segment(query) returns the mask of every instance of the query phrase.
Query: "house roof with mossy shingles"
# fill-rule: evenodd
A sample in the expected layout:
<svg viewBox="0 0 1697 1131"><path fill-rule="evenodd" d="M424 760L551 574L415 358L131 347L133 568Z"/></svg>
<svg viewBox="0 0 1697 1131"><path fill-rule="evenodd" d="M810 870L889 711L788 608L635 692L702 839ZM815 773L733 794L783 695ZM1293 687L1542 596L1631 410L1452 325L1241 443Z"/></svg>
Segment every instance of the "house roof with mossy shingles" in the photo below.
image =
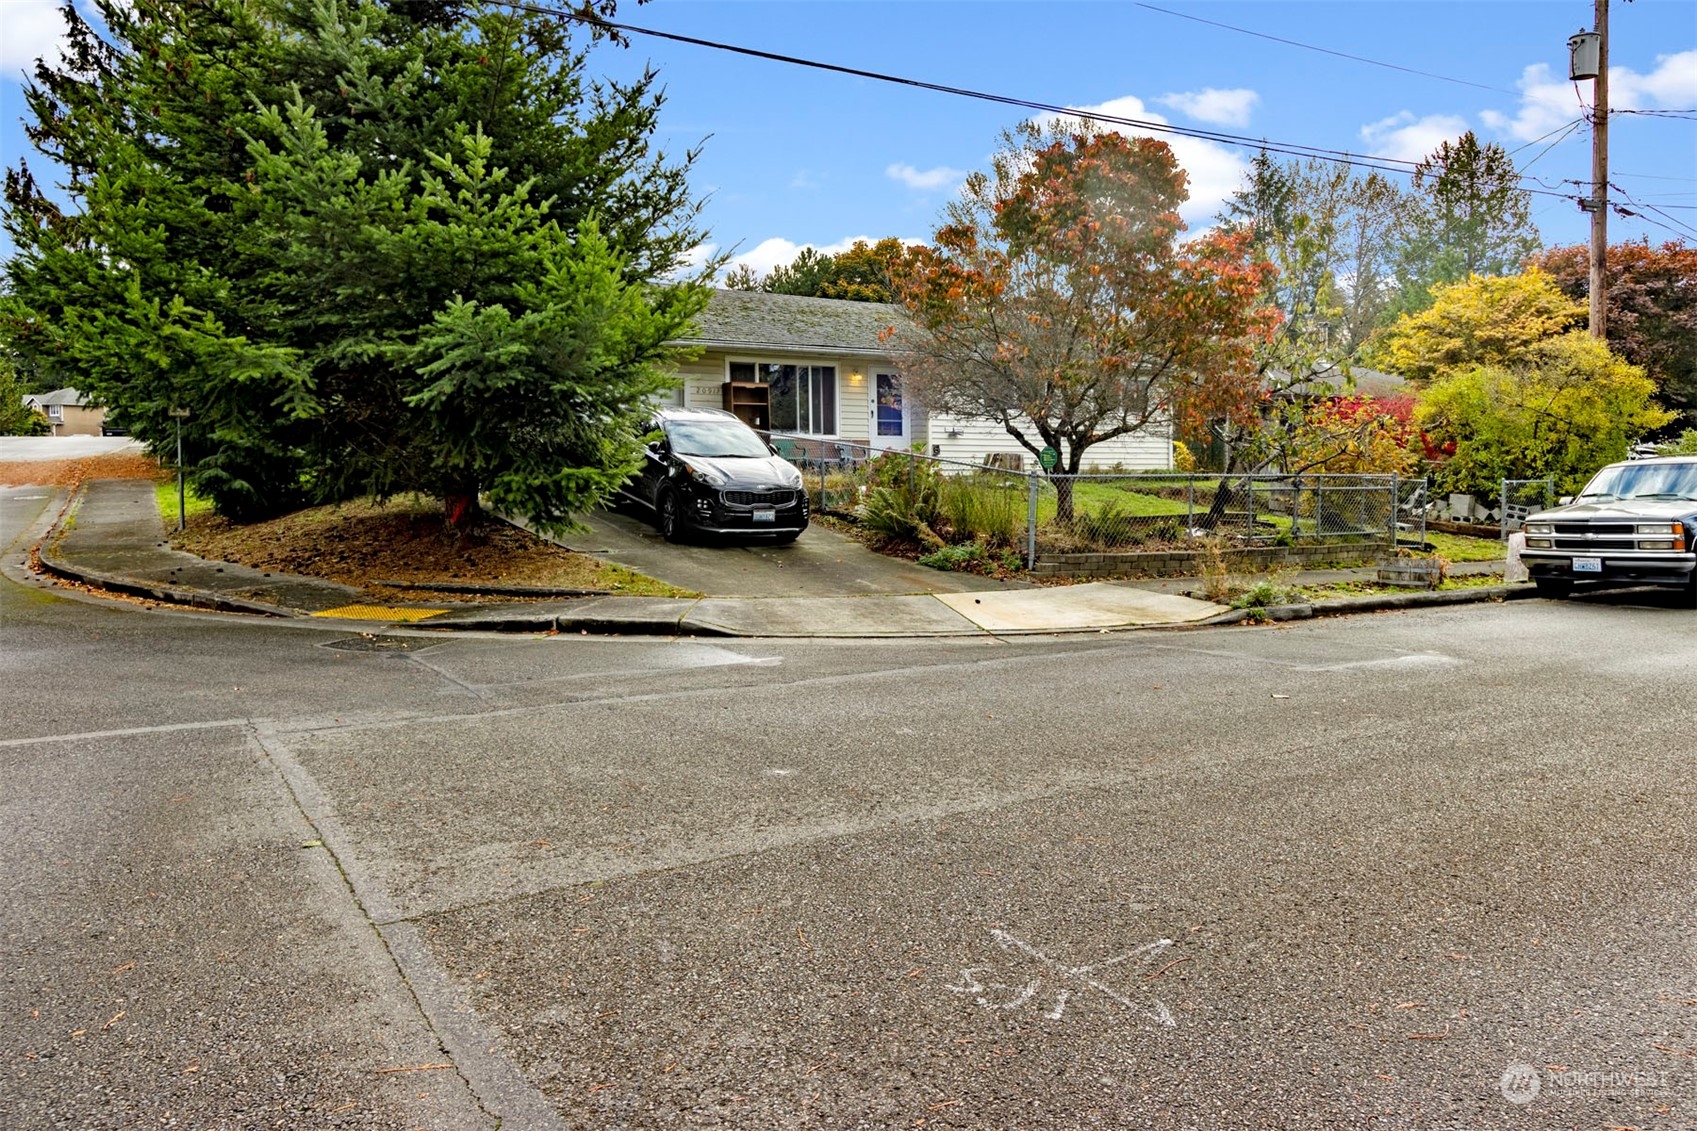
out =
<svg viewBox="0 0 1697 1131"><path fill-rule="evenodd" d="M677 344L732 353L842 354L887 357L890 351L880 338L882 333L906 318L901 308L892 304L809 297L750 291L715 289L705 310L696 317L697 334L679 340Z"/></svg>

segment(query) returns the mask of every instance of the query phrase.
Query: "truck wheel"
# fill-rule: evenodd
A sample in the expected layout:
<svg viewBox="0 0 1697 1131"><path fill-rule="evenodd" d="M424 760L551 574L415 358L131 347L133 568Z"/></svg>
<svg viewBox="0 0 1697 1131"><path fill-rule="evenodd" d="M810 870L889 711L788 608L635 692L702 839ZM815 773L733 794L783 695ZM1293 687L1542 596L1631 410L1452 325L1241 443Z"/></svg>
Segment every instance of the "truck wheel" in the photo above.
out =
<svg viewBox="0 0 1697 1131"><path fill-rule="evenodd" d="M1570 595L1573 588L1573 582L1565 578L1541 577L1534 577L1533 581L1539 596L1554 599L1561 599Z"/></svg>

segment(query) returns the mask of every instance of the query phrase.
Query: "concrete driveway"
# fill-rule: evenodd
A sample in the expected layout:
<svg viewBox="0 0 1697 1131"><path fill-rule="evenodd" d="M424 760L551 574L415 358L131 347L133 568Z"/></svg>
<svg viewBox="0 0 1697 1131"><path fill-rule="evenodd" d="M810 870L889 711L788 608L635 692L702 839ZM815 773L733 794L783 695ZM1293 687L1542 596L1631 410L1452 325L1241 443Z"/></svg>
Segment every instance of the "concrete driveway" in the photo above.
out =
<svg viewBox="0 0 1697 1131"><path fill-rule="evenodd" d="M574 550L623 565L660 580L712 596L774 597L871 595L972 592L1026 587L1026 583L998 581L976 575L942 572L872 552L858 542L814 524L795 542L784 547L768 543L701 540L669 545L634 505L627 510L597 512L583 518L590 530L557 540Z"/></svg>

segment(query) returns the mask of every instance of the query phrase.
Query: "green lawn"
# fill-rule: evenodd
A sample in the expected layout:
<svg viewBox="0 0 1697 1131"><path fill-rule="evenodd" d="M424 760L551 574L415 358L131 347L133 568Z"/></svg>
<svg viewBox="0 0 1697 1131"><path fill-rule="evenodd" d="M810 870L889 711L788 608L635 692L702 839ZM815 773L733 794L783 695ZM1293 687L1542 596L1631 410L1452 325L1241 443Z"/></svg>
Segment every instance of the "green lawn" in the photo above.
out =
<svg viewBox="0 0 1697 1131"><path fill-rule="evenodd" d="M172 530L176 529L178 517L177 481L173 478L165 481L155 481L156 497L159 512ZM189 517L212 512L213 504L211 500L197 495L192 488L185 484L184 499L186 513Z"/></svg>
<svg viewBox="0 0 1697 1131"><path fill-rule="evenodd" d="M1425 539L1435 547L1436 554L1452 562L1470 562L1503 560L1506 556L1506 545L1498 540L1428 531Z"/></svg>

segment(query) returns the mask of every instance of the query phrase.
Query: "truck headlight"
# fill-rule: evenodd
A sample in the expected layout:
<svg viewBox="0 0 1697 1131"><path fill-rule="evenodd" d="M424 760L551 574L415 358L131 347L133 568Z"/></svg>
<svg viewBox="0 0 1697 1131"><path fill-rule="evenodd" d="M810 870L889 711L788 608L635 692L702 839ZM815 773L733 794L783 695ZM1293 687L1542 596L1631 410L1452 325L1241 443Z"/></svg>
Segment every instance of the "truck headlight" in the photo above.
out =
<svg viewBox="0 0 1697 1131"><path fill-rule="evenodd" d="M1654 551L1670 551L1683 552L1687 547L1684 525L1678 521L1635 524L1635 531L1641 539L1648 534L1653 540L1639 540L1638 545L1639 550Z"/></svg>
<svg viewBox="0 0 1697 1131"><path fill-rule="evenodd" d="M1523 529L1528 536L1550 536L1554 534L1553 524L1548 522L1528 522Z"/></svg>

